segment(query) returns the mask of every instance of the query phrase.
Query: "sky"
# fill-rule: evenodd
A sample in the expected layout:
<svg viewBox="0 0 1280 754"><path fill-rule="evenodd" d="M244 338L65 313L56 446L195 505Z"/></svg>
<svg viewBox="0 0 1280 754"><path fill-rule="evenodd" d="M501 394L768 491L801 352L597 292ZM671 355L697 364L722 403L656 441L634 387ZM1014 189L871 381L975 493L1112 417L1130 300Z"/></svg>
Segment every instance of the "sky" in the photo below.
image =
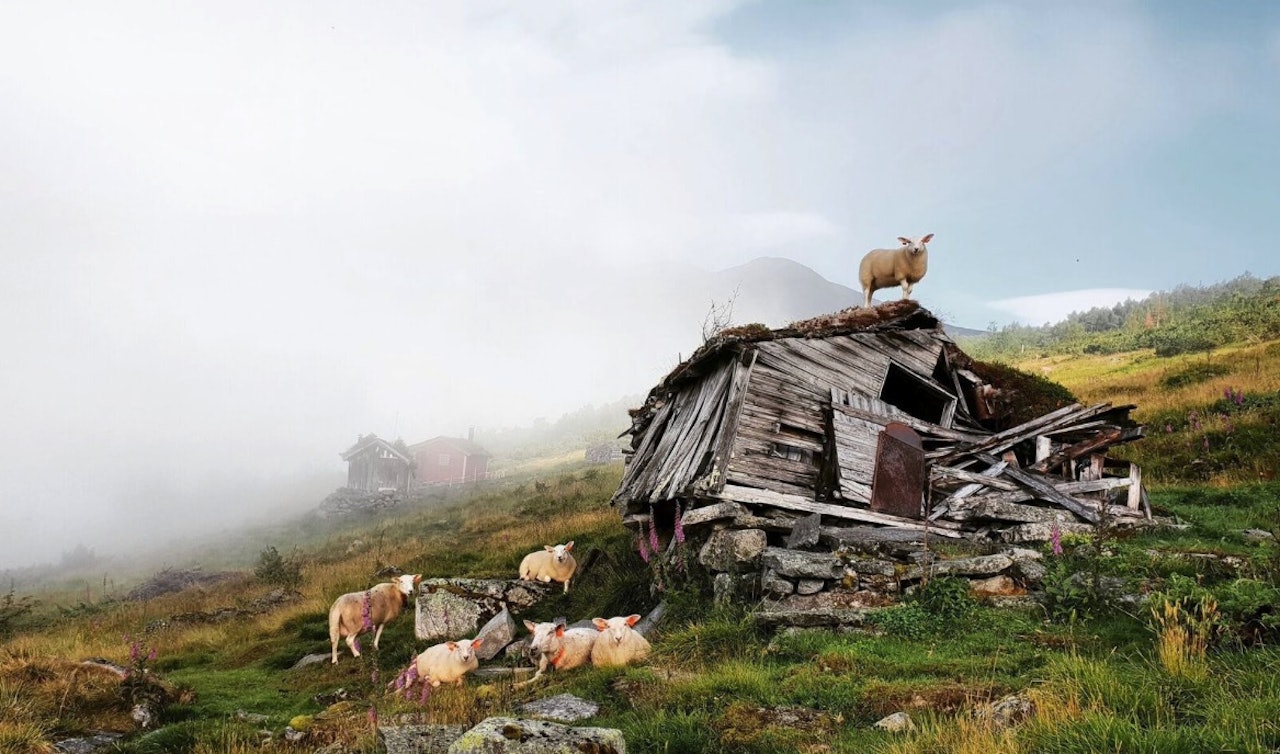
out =
<svg viewBox="0 0 1280 754"><path fill-rule="evenodd" d="M854 289L862 253L931 232L929 273L914 295L950 323L977 328L1016 321L1036 324L1172 286L1280 273L1271 221L1280 196L1280 2L868 3L709 0L518 2L47 3L17 0L0 5L0 369L0 567L48 559L80 542L109 553L310 504L344 477L338 454L365 431L414 440L481 427L514 426L645 391L698 342L700 323L664 320L662 281L684 269L720 270L762 256L784 256Z"/></svg>

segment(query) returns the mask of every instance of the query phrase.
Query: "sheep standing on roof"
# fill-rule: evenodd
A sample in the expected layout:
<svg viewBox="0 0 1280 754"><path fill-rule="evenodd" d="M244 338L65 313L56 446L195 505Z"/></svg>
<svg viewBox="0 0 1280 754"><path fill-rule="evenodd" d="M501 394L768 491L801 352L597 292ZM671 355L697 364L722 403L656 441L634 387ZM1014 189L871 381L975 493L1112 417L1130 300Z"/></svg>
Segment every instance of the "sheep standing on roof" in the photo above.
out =
<svg viewBox="0 0 1280 754"><path fill-rule="evenodd" d="M591 661L594 667L609 667L622 666L635 662L642 662L648 657L651 648L649 642L632 627L642 618L637 614L623 617L615 617L608 619L596 618L592 620L599 633L591 650Z"/></svg>
<svg viewBox="0 0 1280 754"><path fill-rule="evenodd" d="M523 580L534 580L546 583L553 581L563 582L565 594L569 589L569 585L577 566L576 561L571 553L574 545L572 540L566 544L546 545L543 550L530 553L523 558L519 568L519 577Z"/></svg>
<svg viewBox="0 0 1280 754"><path fill-rule="evenodd" d="M407 605L421 579L421 574L404 574L389 582L379 584L366 591L343 594L334 601L329 614L329 629L333 664L338 663L338 643L344 636L354 658L361 656L357 639L359 634L376 629L373 644L377 648L383 629L387 623L395 619Z"/></svg>
<svg viewBox="0 0 1280 754"><path fill-rule="evenodd" d="M918 238L898 237L903 246L897 249L876 249L868 252L860 262L859 279L865 295L865 308L871 308L873 295L876 290L901 285L904 300L908 298L915 283L920 281L926 273L928 257L926 244L931 241L933 233Z"/></svg>

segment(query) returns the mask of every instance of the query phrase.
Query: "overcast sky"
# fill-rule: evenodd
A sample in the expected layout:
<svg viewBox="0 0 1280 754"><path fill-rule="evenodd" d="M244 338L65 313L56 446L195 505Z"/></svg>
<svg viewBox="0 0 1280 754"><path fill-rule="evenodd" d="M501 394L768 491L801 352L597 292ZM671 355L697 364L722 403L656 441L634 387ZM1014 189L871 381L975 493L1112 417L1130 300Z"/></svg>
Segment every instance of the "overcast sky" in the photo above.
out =
<svg viewBox="0 0 1280 754"><path fill-rule="evenodd" d="M908 3L665 2L114 3L37 1L0 4L0 340L4 405L0 423L0 567L50 557L80 541L105 551L281 505L296 480L311 479L304 495L343 475L337 454L364 431L416 440L478 426L512 425L645 391L697 341L698 329L647 328L628 302L661 300L662 290L619 290L659 269L731 267L761 255L786 256L856 289L856 264L865 250L933 231L929 275L915 290L921 302L957 325L1056 320L1070 311L1174 286L1280 272L1272 219L1280 202L1280 2Z"/></svg>

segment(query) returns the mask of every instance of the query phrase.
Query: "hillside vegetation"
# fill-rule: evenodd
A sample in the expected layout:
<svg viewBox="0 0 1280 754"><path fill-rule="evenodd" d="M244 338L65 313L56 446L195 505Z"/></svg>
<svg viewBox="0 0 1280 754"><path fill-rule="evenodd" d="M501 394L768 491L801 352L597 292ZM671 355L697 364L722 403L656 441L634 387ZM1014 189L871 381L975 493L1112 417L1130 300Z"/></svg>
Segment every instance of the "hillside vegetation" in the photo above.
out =
<svg viewBox="0 0 1280 754"><path fill-rule="evenodd" d="M1145 467L1155 511L1179 522L1179 527L1119 536L1104 527L1044 548L1043 597L1019 608L978 604L958 581L940 577L875 617L867 632L759 631L746 604L715 604L689 564L698 550L693 540L676 550L675 559L641 558L637 542L608 503L620 480L620 466L539 465L536 479L513 473L500 480L426 496L378 518L297 521L225 543L198 558L204 566L234 570L232 579L145 600L106 599L71 582L50 593L0 595L0 752L53 752L53 742L97 730L127 732L116 752L377 752L376 724L392 721L471 724L491 715L517 712L522 703L567 691L597 701L602 712L588 724L622 729L630 752L778 753L928 752L1272 752L1280 747L1280 482L1272 481L1280 343L1256 340L1161 356L1151 346L1112 352L1022 349L1006 362L1065 384L1083 401L1135 402L1151 436L1125 450ZM424 645L413 637L413 616L404 614L362 658L290 669L300 657L328 651L326 614L334 596L367 588L388 565L426 576L512 577L523 553L573 538L583 569L570 594L556 594L521 617L544 620L644 613L662 598L670 607L646 666L553 673L540 686L516 688L507 680L468 679L466 685L407 700L384 687ZM173 701L145 731L129 717L138 685L78 667L87 658L105 658L142 677L147 670L173 688ZM1009 694L1029 704L1014 725L984 711ZM893 734L872 727L879 718L902 710L914 718L913 730ZM282 739L286 724L306 733L298 744ZM1006 356L965 345L977 357L998 361Z"/></svg>
<svg viewBox="0 0 1280 754"><path fill-rule="evenodd" d="M1135 418L1148 426L1147 439L1124 449L1129 459L1143 465L1146 481L1156 484L1232 484L1273 479L1280 462L1280 286L1280 278L1261 280L1246 276L1218 285L1200 288L1184 287L1141 300L1073 315L1062 323L1041 327L1010 326L979 338L961 339L960 346L974 358L1005 363L1064 384L1084 402L1136 403Z"/></svg>

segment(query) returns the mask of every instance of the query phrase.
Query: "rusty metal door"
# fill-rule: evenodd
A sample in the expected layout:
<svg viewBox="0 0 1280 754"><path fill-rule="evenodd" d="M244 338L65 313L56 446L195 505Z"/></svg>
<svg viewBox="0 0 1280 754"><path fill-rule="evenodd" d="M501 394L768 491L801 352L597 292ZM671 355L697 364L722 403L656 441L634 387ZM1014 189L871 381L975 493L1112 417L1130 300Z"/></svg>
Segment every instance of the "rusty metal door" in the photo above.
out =
<svg viewBox="0 0 1280 754"><path fill-rule="evenodd" d="M891 422L879 434L872 482L871 509L899 516L918 519L922 517L922 502L926 479L925 458L922 443L918 434L905 424Z"/></svg>

